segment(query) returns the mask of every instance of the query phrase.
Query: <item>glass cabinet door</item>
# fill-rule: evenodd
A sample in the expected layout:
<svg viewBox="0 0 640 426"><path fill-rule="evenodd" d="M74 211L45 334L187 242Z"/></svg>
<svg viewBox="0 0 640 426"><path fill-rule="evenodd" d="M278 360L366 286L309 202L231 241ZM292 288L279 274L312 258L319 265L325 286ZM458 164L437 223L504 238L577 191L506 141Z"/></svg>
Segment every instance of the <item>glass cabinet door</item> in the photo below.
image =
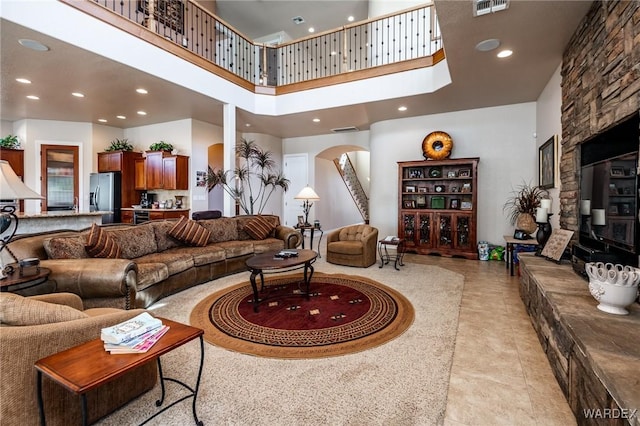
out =
<svg viewBox="0 0 640 426"><path fill-rule="evenodd" d="M453 248L453 216L450 214L438 214L438 237L437 246L440 248Z"/></svg>
<svg viewBox="0 0 640 426"><path fill-rule="evenodd" d="M429 246L432 244L431 238L432 222L432 215L427 213L421 213L418 215L419 219L419 244Z"/></svg>
<svg viewBox="0 0 640 426"><path fill-rule="evenodd" d="M402 237L406 240L407 245L415 245L416 225L415 221L416 217L415 214L402 213L402 217L403 229L403 233Z"/></svg>
<svg viewBox="0 0 640 426"><path fill-rule="evenodd" d="M472 249L471 234L470 236L471 228L471 217L467 215L461 215L456 217L456 239L455 243L457 248L468 249Z"/></svg>

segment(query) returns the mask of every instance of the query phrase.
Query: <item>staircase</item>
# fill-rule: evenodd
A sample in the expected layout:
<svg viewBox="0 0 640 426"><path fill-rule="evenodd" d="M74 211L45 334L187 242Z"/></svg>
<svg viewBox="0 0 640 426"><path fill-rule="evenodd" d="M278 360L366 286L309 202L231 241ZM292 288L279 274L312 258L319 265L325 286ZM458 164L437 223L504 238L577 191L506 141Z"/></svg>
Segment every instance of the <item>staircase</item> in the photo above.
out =
<svg viewBox="0 0 640 426"><path fill-rule="evenodd" d="M369 200L357 176L355 169L352 164L348 155L345 153L339 158L335 158L333 161L337 168L358 209L362 216L365 223L369 224Z"/></svg>

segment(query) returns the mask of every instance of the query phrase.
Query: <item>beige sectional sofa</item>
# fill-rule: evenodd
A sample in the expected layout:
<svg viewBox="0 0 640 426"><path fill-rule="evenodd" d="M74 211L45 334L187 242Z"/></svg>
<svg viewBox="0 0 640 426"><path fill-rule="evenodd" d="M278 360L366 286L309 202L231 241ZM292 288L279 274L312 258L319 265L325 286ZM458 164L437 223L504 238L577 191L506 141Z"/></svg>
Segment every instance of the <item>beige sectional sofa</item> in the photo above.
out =
<svg viewBox="0 0 640 426"><path fill-rule="evenodd" d="M136 225L104 225L98 230L103 238L106 234L119 250L118 258L96 258L89 255L86 245L91 231L59 231L22 236L13 240L9 245L10 250L20 259L36 257L41 259L41 266L51 269L50 279L56 282L56 291L74 293L81 297L86 308L101 307L114 307L127 309L147 307L163 297L195 285L226 275L246 270L245 260L255 254L277 249L294 248L301 244L302 237L298 230L280 225L278 216L265 215L261 216L241 216L189 221L189 225L198 224L197 228L204 236L203 246L197 246L177 240L168 233L176 226L177 220L154 221ZM268 235L262 239L252 237L247 231L254 233L251 227L257 221L269 223Z"/></svg>

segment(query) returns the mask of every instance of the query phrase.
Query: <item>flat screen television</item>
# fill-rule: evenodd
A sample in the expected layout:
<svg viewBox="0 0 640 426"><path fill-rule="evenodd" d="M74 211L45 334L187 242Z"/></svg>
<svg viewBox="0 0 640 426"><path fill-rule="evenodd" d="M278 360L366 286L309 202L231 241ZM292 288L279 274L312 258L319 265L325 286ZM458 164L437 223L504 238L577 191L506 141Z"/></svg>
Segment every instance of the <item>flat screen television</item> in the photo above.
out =
<svg viewBox="0 0 640 426"><path fill-rule="evenodd" d="M638 223L639 194L638 179L638 158L640 134L639 128L640 120L637 113L621 123L585 142L581 146L579 221L579 243L589 248L617 254L622 263L638 266L638 259L639 228Z"/></svg>

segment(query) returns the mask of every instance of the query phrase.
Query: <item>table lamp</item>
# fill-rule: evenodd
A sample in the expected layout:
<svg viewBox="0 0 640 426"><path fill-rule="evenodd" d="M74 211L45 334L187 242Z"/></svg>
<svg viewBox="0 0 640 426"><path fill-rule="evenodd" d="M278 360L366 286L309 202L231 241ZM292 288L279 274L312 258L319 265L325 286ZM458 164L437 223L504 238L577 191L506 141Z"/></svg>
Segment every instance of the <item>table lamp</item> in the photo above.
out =
<svg viewBox="0 0 640 426"><path fill-rule="evenodd" d="M311 226L308 220L308 215L311 208L313 204L310 200L319 200L319 197L311 187L307 185L293 198L296 199L300 199L304 200L302 207L303 207L303 211L305 215L305 221L304 226Z"/></svg>
<svg viewBox="0 0 640 426"><path fill-rule="evenodd" d="M43 197L26 186L14 171L6 160L0 160L0 199L7 200L42 199ZM0 212L0 252L6 247L8 252L17 263L19 261L16 257L6 245L10 242L17 230L18 224L18 218L15 213L16 207L11 205L3 206ZM0 279L6 277L5 272L11 272L11 268L3 268L0 271Z"/></svg>

